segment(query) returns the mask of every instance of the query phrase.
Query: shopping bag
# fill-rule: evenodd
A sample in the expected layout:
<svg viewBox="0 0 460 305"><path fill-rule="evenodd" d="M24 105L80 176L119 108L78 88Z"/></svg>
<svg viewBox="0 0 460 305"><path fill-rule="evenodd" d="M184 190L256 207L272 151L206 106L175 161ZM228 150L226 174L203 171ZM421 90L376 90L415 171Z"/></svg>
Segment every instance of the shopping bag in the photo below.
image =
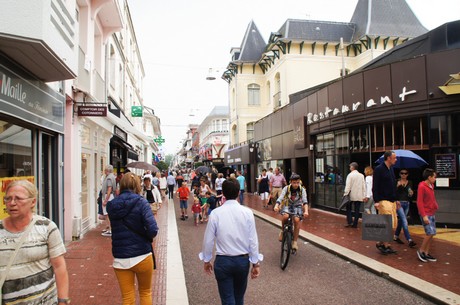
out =
<svg viewBox="0 0 460 305"><path fill-rule="evenodd" d="M339 211L343 209L348 204L352 201L350 201L350 196L348 195L346 195L342 197L342 200L340 206L338 208Z"/></svg>
<svg viewBox="0 0 460 305"><path fill-rule="evenodd" d="M369 214L363 213L362 218L362 239L365 240L388 242L393 240L392 215L373 214Z"/></svg>

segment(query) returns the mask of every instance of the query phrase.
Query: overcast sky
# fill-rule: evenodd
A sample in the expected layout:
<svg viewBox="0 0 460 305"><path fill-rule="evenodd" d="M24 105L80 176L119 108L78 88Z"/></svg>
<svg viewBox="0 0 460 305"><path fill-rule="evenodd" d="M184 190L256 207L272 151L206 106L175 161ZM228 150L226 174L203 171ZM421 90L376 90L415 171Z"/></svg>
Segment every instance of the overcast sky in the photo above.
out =
<svg viewBox="0 0 460 305"><path fill-rule="evenodd" d="M306 19L343 22L349 22L358 0L286 0L282 1L264 0L234 0L230 1L208 0L185 0L163 1L128 0L137 40L141 53L146 75L144 81L144 103L155 110L155 114L160 117L162 134L166 141L162 146L163 154L173 154L177 152L185 135L189 123L200 124L216 105L228 105L228 84L219 77L230 60L230 48L240 46L247 26L253 19L266 42L271 32L276 32L287 19ZM460 19L460 0L406 0L423 25L430 30L446 22ZM215 81L206 81L209 67L219 71Z"/></svg>

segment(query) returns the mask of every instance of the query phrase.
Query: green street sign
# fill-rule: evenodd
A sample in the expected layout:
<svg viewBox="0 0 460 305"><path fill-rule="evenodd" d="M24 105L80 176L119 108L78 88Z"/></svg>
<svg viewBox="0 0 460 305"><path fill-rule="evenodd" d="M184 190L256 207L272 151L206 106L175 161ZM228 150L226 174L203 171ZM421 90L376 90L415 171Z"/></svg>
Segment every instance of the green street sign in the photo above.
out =
<svg viewBox="0 0 460 305"><path fill-rule="evenodd" d="M134 117L142 117L143 115L143 111L142 106L132 106L131 109L131 116Z"/></svg>
<svg viewBox="0 0 460 305"><path fill-rule="evenodd" d="M156 139L153 140L154 142L161 146L165 141L165 138L164 140L160 134Z"/></svg>

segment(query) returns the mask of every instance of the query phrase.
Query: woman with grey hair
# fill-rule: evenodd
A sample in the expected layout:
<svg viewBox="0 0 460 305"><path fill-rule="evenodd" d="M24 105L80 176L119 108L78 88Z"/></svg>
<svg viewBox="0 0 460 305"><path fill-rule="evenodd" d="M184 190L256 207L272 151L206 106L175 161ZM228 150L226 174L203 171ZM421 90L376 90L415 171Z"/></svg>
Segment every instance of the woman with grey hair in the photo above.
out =
<svg viewBox="0 0 460 305"><path fill-rule="evenodd" d="M43 216L35 215L37 200L37 189L34 184L26 180L15 180L8 184L3 199L9 216L0 221L0 261L0 288L2 292L0 299L0 304L42 304L47 305L56 304L60 305L69 303L69 280L64 255L66 251L59 230L54 222Z"/></svg>
<svg viewBox="0 0 460 305"><path fill-rule="evenodd" d="M101 235L110 237L112 234L110 226L110 221L107 216L107 212L106 207L108 202L114 199L116 187L116 178L113 172L113 166L108 164L105 168L105 177L103 182L101 191L102 193L102 200L103 220L107 220L107 228L103 231Z"/></svg>

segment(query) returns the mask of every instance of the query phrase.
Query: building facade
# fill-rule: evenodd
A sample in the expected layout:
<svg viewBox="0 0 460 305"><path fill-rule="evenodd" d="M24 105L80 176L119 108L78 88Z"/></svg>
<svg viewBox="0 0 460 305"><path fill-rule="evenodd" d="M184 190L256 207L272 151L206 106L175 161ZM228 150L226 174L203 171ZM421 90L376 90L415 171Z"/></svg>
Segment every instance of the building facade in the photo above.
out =
<svg viewBox="0 0 460 305"><path fill-rule="evenodd" d="M224 166L224 153L228 147L229 137L228 116L229 112L227 106L216 106L201 123L196 131L200 134L199 153L200 161L209 166L214 166L218 169Z"/></svg>
<svg viewBox="0 0 460 305"><path fill-rule="evenodd" d="M460 139L455 129L460 119L460 86L458 82L460 67L460 42L456 32L460 27L460 20L444 25L405 43L347 76L291 95L290 104L258 121L255 125L255 143L258 148L258 162L263 163L274 159L282 162L287 176L292 172L300 173L308 188L311 202L315 205L336 211L343 195L345 179L350 162L357 162L362 173L366 166L376 166L376 161L387 150L403 149L411 150L427 161L428 165L423 167L408 169L415 188L421 180L422 170L428 166L437 171L436 195L440 208L437 214L437 222L458 225L460 211L455 199L460 189L459 169L460 155ZM413 220L418 221L416 206L412 204Z"/></svg>
<svg viewBox="0 0 460 305"><path fill-rule="evenodd" d="M10 181L20 179L28 179L37 185L39 192L37 200L37 213L53 219L62 230L67 219L71 218L71 204L64 201L64 151L66 120L66 107L69 91L65 84L65 80L72 79L78 74L77 47L75 43L78 36L78 22L75 14L76 6L75 2L47 1L29 1L0 1L0 74L0 178L3 190ZM0 218L6 216L6 208L1 199ZM5 193L0 193L2 199ZM17 18L20 11L21 18Z"/></svg>
<svg viewBox="0 0 460 305"><path fill-rule="evenodd" d="M264 43L255 25L251 22L243 39L241 47L233 49L232 59L222 77L229 83L230 128L231 142L229 154L225 159L232 161L225 164L239 167L250 175L247 180L254 181L261 169L252 164L242 162L254 159L254 151L255 125L258 120L271 113L281 117L282 108L289 103L289 96L299 91L316 86L352 72L387 51L427 31L420 23L404 0L392 0L390 5L385 1L359 0L350 23L307 20L287 20L278 31L271 33L268 42ZM266 162L262 166L289 168L283 162L265 158ZM265 133L270 133L273 128L287 128L287 126L266 126ZM264 150L266 154L275 153Z"/></svg>

